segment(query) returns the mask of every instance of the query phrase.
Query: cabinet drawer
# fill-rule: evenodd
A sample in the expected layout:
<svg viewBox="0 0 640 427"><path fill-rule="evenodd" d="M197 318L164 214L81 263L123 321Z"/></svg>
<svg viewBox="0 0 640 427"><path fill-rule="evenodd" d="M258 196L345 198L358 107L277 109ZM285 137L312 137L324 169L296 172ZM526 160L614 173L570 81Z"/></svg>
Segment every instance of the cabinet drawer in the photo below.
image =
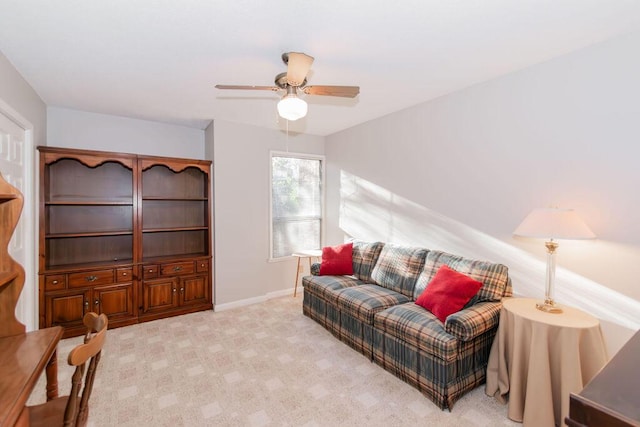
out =
<svg viewBox="0 0 640 427"><path fill-rule="evenodd" d="M205 272L209 271L209 264L208 260L199 260L197 261L196 262L196 272L200 273L201 272Z"/></svg>
<svg viewBox="0 0 640 427"><path fill-rule="evenodd" d="M131 268L120 268L116 270L116 280L118 283L125 282L131 282L133 279L133 269Z"/></svg>
<svg viewBox="0 0 640 427"><path fill-rule="evenodd" d="M45 291L61 290L66 288L66 276L63 274L59 275L49 275L45 276Z"/></svg>
<svg viewBox="0 0 640 427"><path fill-rule="evenodd" d="M156 265L145 265L143 268L143 277L144 279L148 279L157 278L158 274L158 266Z"/></svg>
<svg viewBox="0 0 640 427"><path fill-rule="evenodd" d="M109 284L114 282L114 271L111 269L107 270L85 271L87 272L69 274L69 287L74 288L105 284Z"/></svg>
<svg viewBox="0 0 640 427"><path fill-rule="evenodd" d="M190 274L194 272L194 263L192 260L187 262L180 262L174 263L162 264L160 270L160 274L163 276L170 276L182 274Z"/></svg>

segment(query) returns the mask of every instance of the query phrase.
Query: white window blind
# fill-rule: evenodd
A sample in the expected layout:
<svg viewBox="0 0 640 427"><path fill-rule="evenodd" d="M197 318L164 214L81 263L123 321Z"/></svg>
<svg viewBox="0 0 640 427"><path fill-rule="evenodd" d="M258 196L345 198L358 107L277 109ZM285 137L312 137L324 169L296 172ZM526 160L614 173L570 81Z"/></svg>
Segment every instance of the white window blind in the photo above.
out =
<svg viewBox="0 0 640 427"><path fill-rule="evenodd" d="M321 245L322 223L322 210L323 194L322 181L323 167L322 158L316 157L289 155L272 153L271 162L271 258L277 258L289 256L296 251L308 249L320 249Z"/></svg>

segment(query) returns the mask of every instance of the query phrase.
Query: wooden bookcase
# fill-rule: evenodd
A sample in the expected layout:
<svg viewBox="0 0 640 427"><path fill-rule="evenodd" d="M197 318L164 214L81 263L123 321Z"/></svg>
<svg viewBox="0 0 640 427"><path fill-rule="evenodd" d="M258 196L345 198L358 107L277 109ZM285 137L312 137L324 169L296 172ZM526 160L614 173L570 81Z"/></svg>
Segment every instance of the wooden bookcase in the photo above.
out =
<svg viewBox="0 0 640 427"><path fill-rule="evenodd" d="M209 176L210 162L139 156L139 166L141 177L141 186L138 196L142 241L138 258L142 263L142 301L139 314L140 319L156 319L176 310L188 312L211 303L211 259L209 255L211 216L209 209Z"/></svg>
<svg viewBox="0 0 640 427"><path fill-rule="evenodd" d="M24 285L25 273L21 265L12 258L9 253L9 244L19 220L23 205L23 197L19 190L11 185L0 175L0 337L12 336L24 333L26 327L15 318L15 310L19 297Z"/></svg>
<svg viewBox="0 0 640 427"><path fill-rule="evenodd" d="M39 261L40 327L65 326L65 337L82 334L82 316L88 311L108 314L111 326L121 326L158 318L212 308L210 180L210 161L181 159L47 147L40 147L40 256Z"/></svg>

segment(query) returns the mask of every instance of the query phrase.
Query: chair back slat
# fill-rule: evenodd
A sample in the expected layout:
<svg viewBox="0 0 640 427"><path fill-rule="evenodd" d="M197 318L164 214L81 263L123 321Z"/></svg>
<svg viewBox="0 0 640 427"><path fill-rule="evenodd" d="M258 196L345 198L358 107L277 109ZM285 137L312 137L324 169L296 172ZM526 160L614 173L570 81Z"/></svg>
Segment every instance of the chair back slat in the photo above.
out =
<svg viewBox="0 0 640 427"><path fill-rule="evenodd" d="M91 394L96 371L97 366L99 362L101 355L99 351L91 360L89 364L88 370L85 379L85 386L83 390L78 412L77 419L77 426L85 426L88 418L88 404Z"/></svg>
<svg viewBox="0 0 640 427"><path fill-rule="evenodd" d="M72 387L65 412L64 421L64 427L80 427L86 425L88 417L88 404L94 381L96 371L100 358L101 353L106 337L106 332L108 325L108 320L105 314L98 315L95 313L91 312L84 316L83 323L87 328L87 332L84 339L84 343L77 346L71 351L68 357L68 363L72 366L77 366L72 378ZM82 387L82 380L84 376L84 387ZM82 388L82 396L79 396ZM88 368L86 362L89 361Z"/></svg>
<svg viewBox="0 0 640 427"><path fill-rule="evenodd" d="M78 402L78 394L81 388L82 384L82 380L84 368L84 364L76 367L75 371L72 377L72 385L71 389L65 410L63 427L75 427L76 425Z"/></svg>

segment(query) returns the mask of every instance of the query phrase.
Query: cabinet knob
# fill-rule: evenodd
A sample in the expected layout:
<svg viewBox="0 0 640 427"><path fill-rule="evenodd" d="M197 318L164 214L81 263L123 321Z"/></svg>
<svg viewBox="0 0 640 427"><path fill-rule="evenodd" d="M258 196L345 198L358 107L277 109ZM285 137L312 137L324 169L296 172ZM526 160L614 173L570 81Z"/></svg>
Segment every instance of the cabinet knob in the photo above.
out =
<svg viewBox="0 0 640 427"><path fill-rule="evenodd" d="M58 282L57 280L53 280L53 282L51 282L55 285L59 283Z"/></svg>
<svg viewBox="0 0 640 427"><path fill-rule="evenodd" d="M201 267L204 267L205 266L204 262L202 265L201 263Z"/></svg>
<svg viewBox="0 0 640 427"><path fill-rule="evenodd" d="M93 281L97 280L97 276L93 275L89 276L88 275L85 279L89 282L93 282Z"/></svg>
<svg viewBox="0 0 640 427"><path fill-rule="evenodd" d="M173 269L174 272L178 272L182 270L182 267L180 266L175 266Z"/></svg>
<svg viewBox="0 0 640 427"><path fill-rule="evenodd" d="M97 305L95 306L99 305L99 300L96 299L94 302L94 305Z"/></svg>
<svg viewBox="0 0 640 427"><path fill-rule="evenodd" d="M85 301L84 304L84 305L87 309L89 305L89 301Z"/></svg>
<svg viewBox="0 0 640 427"><path fill-rule="evenodd" d="M173 288L173 289L174 294L177 290L176 288Z"/></svg>
<svg viewBox="0 0 640 427"><path fill-rule="evenodd" d="M182 287L181 289L180 287L180 292L183 293L184 291L184 287Z"/></svg>
<svg viewBox="0 0 640 427"><path fill-rule="evenodd" d="M148 270L149 273L153 273L153 270L151 269Z"/></svg>
<svg viewBox="0 0 640 427"><path fill-rule="evenodd" d="M124 276L125 276L129 275L125 272L121 274Z"/></svg>

